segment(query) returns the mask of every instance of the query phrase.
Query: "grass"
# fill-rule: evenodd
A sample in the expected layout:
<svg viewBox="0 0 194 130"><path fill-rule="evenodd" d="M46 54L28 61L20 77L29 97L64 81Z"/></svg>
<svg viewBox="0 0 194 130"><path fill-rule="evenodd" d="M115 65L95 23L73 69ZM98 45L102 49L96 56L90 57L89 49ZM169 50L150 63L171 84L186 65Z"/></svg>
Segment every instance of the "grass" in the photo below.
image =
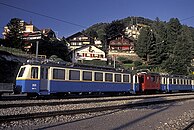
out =
<svg viewBox="0 0 194 130"><path fill-rule="evenodd" d="M132 64L123 64L123 67L126 69L130 68L130 69L134 66L133 62Z"/></svg>
<svg viewBox="0 0 194 130"><path fill-rule="evenodd" d="M20 49L12 48L1 46L0 47L0 51L4 51L17 56L27 57L31 57L35 55L33 54L28 54Z"/></svg>

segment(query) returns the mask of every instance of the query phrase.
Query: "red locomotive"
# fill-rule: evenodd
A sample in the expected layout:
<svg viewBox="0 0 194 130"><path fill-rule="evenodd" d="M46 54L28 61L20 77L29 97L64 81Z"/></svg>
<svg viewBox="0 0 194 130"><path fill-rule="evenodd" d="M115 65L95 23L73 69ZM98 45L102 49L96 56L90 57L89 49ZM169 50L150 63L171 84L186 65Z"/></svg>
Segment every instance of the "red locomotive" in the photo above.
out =
<svg viewBox="0 0 194 130"><path fill-rule="evenodd" d="M159 92L160 88L160 75L157 73L153 73L141 72L143 73L138 73L139 85L139 90L140 92L151 91L156 91L158 90Z"/></svg>

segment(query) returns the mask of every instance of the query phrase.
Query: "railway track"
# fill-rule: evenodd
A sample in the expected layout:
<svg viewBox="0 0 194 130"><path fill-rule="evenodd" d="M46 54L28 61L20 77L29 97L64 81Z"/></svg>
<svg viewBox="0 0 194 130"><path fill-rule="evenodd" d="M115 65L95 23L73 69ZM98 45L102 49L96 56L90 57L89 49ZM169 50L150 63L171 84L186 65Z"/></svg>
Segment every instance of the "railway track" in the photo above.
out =
<svg viewBox="0 0 194 130"><path fill-rule="evenodd" d="M193 130L194 126L194 121L191 122L191 123L184 128L182 129L185 130Z"/></svg>
<svg viewBox="0 0 194 130"><path fill-rule="evenodd" d="M192 96L184 96L180 98L181 97L170 99L166 99L154 100L139 102L133 102L119 105L115 105L100 107L91 108L77 109L69 110L53 111L45 112L29 113L25 114L11 115L4 115L0 116L0 123L7 122L22 120L32 119L41 118L56 116L63 115L71 115L87 113L99 112L111 110L124 109L128 108L132 108L142 106L146 106L158 104L170 103L173 102L189 100L194 99L194 95L190 95Z"/></svg>
<svg viewBox="0 0 194 130"><path fill-rule="evenodd" d="M21 107L39 106L49 106L62 105L75 104L92 103L108 102L115 101L130 100L139 99L143 99L160 98L166 97L179 96L190 95L194 95L194 93L180 93L176 94L172 94L160 95L156 95L140 96L135 96L119 97L117 99L117 97L105 99L95 99L83 100L83 99L72 101L56 101L52 102L54 101L48 102L41 102L25 103L19 103L15 104L14 102L14 104L8 103L4 102L6 103L1 103L0 105L0 109L6 108Z"/></svg>

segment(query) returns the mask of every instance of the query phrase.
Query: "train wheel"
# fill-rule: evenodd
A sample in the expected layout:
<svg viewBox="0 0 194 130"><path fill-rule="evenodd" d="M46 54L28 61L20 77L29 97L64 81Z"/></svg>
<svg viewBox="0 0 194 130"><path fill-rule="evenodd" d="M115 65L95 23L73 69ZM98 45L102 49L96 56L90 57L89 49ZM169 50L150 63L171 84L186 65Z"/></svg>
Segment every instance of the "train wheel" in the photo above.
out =
<svg viewBox="0 0 194 130"><path fill-rule="evenodd" d="M30 99L37 99L38 98L38 94L36 93L27 93L27 97Z"/></svg>

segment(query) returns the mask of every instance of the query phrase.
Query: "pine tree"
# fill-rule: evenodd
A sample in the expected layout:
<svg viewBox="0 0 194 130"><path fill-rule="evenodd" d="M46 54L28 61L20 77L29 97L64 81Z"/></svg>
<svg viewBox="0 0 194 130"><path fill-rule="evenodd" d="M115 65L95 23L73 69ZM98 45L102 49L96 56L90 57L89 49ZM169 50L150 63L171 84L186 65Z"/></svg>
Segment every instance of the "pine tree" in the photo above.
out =
<svg viewBox="0 0 194 130"><path fill-rule="evenodd" d="M150 62L152 62L154 57L153 55L155 52L154 47L155 49L154 45L155 47L154 43L155 45L155 39L153 33L149 27L147 27L142 29L141 29L139 38L138 39L136 44L135 45L135 50L139 57L140 57L145 61L147 65L149 64L153 64Z"/></svg>
<svg viewBox="0 0 194 130"><path fill-rule="evenodd" d="M105 29L106 37L109 38L115 36L119 34L124 34L125 25L119 21L117 20L118 21L114 21L106 26Z"/></svg>
<svg viewBox="0 0 194 130"><path fill-rule="evenodd" d="M166 52L166 60L163 62L162 67L168 71L169 73L171 70L173 65L172 61L173 62L174 53L174 49L177 42L178 36L179 34L180 36L182 26L177 18L171 18L167 24L167 33L166 48L165 46Z"/></svg>
<svg viewBox="0 0 194 130"><path fill-rule="evenodd" d="M194 43L192 39L191 33L188 27L184 26L183 26L181 30L180 36L179 34L177 37L177 41L174 47L173 54L169 59L170 62L171 60L171 64L168 65L168 71L174 74L181 74L185 75L188 74L188 70L190 69L191 65L191 61L193 57L192 51L193 49L193 45Z"/></svg>
<svg viewBox="0 0 194 130"><path fill-rule="evenodd" d="M152 29L154 34L156 43L155 47L155 51L156 55L155 53L156 58L155 59L155 64L157 65L163 63L167 58L167 51L166 46L167 32L166 28L165 23L159 20L159 18L156 18L156 22L155 20L152 25Z"/></svg>
<svg viewBox="0 0 194 130"><path fill-rule="evenodd" d="M9 30L7 34L5 35L7 40L11 43L11 47L18 48L22 48L22 33L20 33L24 30L24 26L22 25L21 24L21 19L17 18L12 18L14 19L11 19L9 23L8 22L7 26Z"/></svg>
<svg viewBox="0 0 194 130"><path fill-rule="evenodd" d="M167 24L167 42L169 57L173 52L173 50L177 40L178 36L178 34L179 36L181 32L181 28L182 26L177 18L171 18L169 22Z"/></svg>

